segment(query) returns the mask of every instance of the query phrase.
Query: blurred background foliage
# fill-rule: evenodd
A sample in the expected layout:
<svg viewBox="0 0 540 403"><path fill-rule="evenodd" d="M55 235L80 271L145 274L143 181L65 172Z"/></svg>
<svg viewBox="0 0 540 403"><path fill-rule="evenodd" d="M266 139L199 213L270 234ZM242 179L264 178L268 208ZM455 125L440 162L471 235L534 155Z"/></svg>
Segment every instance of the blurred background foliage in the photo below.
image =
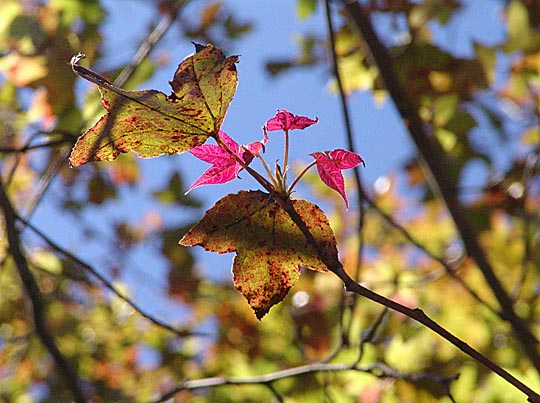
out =
<svg viewBox="0 0 540 403"><path fill-rule="evenodd" d="M103 33L109 17L101 0L4 1L0 4L0 164L2 184L21 219L22 248L45 302L45 322L61 351L82 379L82 390L92 402L154 402L185 381L220 376L250 377L314 363L358 365L357 370L315 372L270 382L184 389L162 401L195 402L476 402L524 402L526 397L428 330L406 318L344 293L342 283L331 275L305 272L288 298L259 323L230 282L201 275L204 261L176 242L202 214L201 201L183 194L187 188L182 171L173 172L163 188L148 190L139 159L125 154L112 163L98 163L81 169L70 169L66 158L75 140L101 113L97 91L81 91L67 61L83 48L89 65L114 67L99 71L113 82L126 68L103 59L103 43L112 40ZM474 53L469 57L440 46L433 38L452 21L459 20L469 2L454 0L389 1L373 0L362 2L389 50L395 74L442 146L449 161L448 170L458 186L459 195L479 233L479 240L519 315L538 339L540 332L540 2L536 0L484 1L487 10L495 4L500 7L504 38L496 44L470 43ZM538 366L525 355L521 342L504 318L489 286L466 253L453 223L438 195L432 192L417 156L412 154L401 168L364 187L373 204L361 200L363 218L361 232L351 222L358 211L345 212L339 197L308 176L309 191L323 204L338 238L341 258L347 270L370 288L408 306L423 308L431 317L540 392ZM36 331L28 297L10 253L3 224L0 243L0 402L70 402L74 398ZM258 26L237 17L227 1L155 1L147 37L159 23L170 23L178 41L210 42L227 50ZM131 293L121 279L141 245L146 245L169 266L162 290L172 308L184 312L177 332L143 317L136 307L117 296ZM375 102L389 102L377 69L338 1L332 4L339 69L347 97L359 91L372 93ZM296 37L297 48L269 57L266 68L272 77L321 66L328 71L326 78L335 92L327 34L307 29ZM106 223L106 249L90 260L76 257L91 241L104 236L95 226L100 212L129 197L182 212L187 219L175 224L157 211L136 220L122 218ZM66 250L44 229L31 224L34 210L42 203L54 206L57 212L79 219L78 234L66 234L82 240L77 250ZM122 84L126 88L138 88L154 76L170 54L138 59ZM317 0L297 0L297 18L307 21L324 8ZM471 186L463 178L472 168L487 172Z"/></svg>

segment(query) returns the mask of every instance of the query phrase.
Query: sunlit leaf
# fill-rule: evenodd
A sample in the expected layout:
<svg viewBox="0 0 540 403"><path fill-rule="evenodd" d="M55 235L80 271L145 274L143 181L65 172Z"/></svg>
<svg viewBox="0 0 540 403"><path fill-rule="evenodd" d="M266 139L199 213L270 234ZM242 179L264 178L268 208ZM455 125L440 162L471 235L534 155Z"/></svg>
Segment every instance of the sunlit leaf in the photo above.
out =
<svg viewBox="0 0 540 403"><path fill-rule="evenodd" d="M320 178L326 185L340 193L348 208L348 201L346 196L343 176L341 170L353 168L364 162L360 156L355 153L345 150L337 149L327 152L317 152L309 154L315 158Z"/></svg>
<svg viewBox="0 0 540 403"><path fill-rule="evenodd" d="M210 184L222 184L234 180L243 168L241 164L226 150L220 146L207 144L192 148L189 152L196 157L213 165L203 173L190 187L188 192L199 186ZM263 147L263 142L253 142L245 146L241 146L228 136L224 131L219 131L219 137L234 154L246 164L250 163Z"/></svg>
<svg viewBox="0 0 540 403"><path fill-rule="evenodd" d="M297 11L298 17L302 20L303 20L311 16L315 11L317 7L317 0L299 0L297 3Z"/></svg>
<svg viewBox="0 0 540 403"><path fill-rule="evenodd" d="M141 157L152 157L164 154L180 153L202 144L211 136L216 137L237 87L237 74L235 64L238 60L237 56L225 57L221 50L210 45L206 46L196 45L196 53L186 58L179 66L171 83L173 93L168 96L156 90L134 91L125 91L112 85L95 73L74 63L74 70L83 77L99 85L102 96L102 105L108 112L79 139L70 156L71 166L81 165L91 161L114 160L120 153L134 151Z"/></svg>
<svg viewBox="0 0 540 403"><path fill-rule="evenodd" d="M283 130L285 131L299 129L303 129L317 123L319 118L311 119L304 116L298 116L291 113L286 110L282 109L277 112L274 118L269 119L265 124L264 127L265 132L270 131Z"/></svg>
<svg viewBox="0 0 540 403"><path fill-rule="evenodd" d="M328 270L317 253L307 242L304 236L285 211L272 199L270 195L260 191L243 191L224 197L208 210L200 222L181 239L180 243L185 246L199 245L210 251L221 253L237 252L233 262L234 286L248 301L259 319L265 315L271 307L281 301L299 278L301 267L319 271ZM324 213L315 205L303 200L292 201L294 208L303 219L311 233L328 256L337 256L336 243L333 232Z"/></svg>

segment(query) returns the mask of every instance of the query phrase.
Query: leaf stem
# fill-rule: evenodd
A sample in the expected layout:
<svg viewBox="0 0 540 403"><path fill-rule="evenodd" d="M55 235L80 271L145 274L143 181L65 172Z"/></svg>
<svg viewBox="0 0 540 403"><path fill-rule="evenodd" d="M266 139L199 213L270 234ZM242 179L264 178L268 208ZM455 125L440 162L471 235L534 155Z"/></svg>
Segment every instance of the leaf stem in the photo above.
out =
<svg viewBox="0 0 540 403"><path fill-rule="evenodd" d="M283 183L283 188L286 188L286 177L288 169L288 164L289 144L289 132L288 130L284 130L285 140L284 150L283 169L283 173L282 177Z"/></svg>
<svg viewBox="0 0 540 403"><path fill-rule="evenodd" d="M260 161L268 176L272 183L276 188L278 187L278 183L277 180L272 173L268 165L263 157L259 152L256 156Z"/></svg>
<svg viewBox="0 0 540 403"><path fill-rule="evenodd" d="M244 169L267 190L271 193L275 193L275 186L260 174L256 171L248 166L237 154L233 152L227 144L217 135L214 138L220 147L221 147L229 154L233 157L235 161L239 163L242 167Z"/></svg>
<svg viewBox="0 0 540 403"><path fill-rule="evenodd" d="M309 169L315 165L316 165L316 161L312 161L311 163L307 165L293 181L287 190L287 194L289 194L291 193L293 189L299 181L305 174Z"/></svg>

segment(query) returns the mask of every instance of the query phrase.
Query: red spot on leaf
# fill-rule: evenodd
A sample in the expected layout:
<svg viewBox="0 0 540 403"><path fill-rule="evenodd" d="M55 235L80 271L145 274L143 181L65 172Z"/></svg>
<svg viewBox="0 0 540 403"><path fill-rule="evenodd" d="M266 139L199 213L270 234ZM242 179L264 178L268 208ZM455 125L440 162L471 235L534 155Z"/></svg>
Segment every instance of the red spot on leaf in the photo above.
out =
<svg viewBox="0 0 540 403"><path fill-rule="evenodd" d="M127 124L132 125L136 124L139 119L137 116L131 116L128 118L124 119L124 122Z"/></svg>

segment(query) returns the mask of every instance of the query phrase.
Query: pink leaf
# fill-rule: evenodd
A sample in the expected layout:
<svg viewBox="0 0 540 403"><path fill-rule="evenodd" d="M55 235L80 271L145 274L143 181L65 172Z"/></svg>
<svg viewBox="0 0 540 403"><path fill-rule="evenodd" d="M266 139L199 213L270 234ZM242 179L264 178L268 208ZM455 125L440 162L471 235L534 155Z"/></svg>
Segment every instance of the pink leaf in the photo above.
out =
<svg viewBox="0 0 540 403"><path fill-rule="evenodd" d="M327 152L317 152L309 154L315 158L319 175L321 179L326 185L340 193L348 208L348 202L345 191L344 184L344 179L341 170L353 168L364 162L360 156L350 151L339 149L338 149Z"/></svg>
<svg viewBox="0 0 540 403"><path fill-rule="evenodd" d="M226 150L217 145L206 145L206 144L191 149L189 152L196 157L213 165L203 173L190 187L188 192L199 186L210 184L220 184L228 182L236 178L238 174L243 168ZM260 151L263 147L263 142L254 142L244 146L240 146L223 131L220 130L219 135L225 144L245 163L249 164Z"/></svg>
<svg viewBox="0 0 540 403"><path fill-rule="evenodd" d="M266 138L266 132L270 131L283 130L285 131L297 129L303 129L317 123L318 121L318 117L314 120L304 116L298 116L291 113L283 109L279 109L274 118L269 119L265 124L264 128L265 136Z"/></svg>

